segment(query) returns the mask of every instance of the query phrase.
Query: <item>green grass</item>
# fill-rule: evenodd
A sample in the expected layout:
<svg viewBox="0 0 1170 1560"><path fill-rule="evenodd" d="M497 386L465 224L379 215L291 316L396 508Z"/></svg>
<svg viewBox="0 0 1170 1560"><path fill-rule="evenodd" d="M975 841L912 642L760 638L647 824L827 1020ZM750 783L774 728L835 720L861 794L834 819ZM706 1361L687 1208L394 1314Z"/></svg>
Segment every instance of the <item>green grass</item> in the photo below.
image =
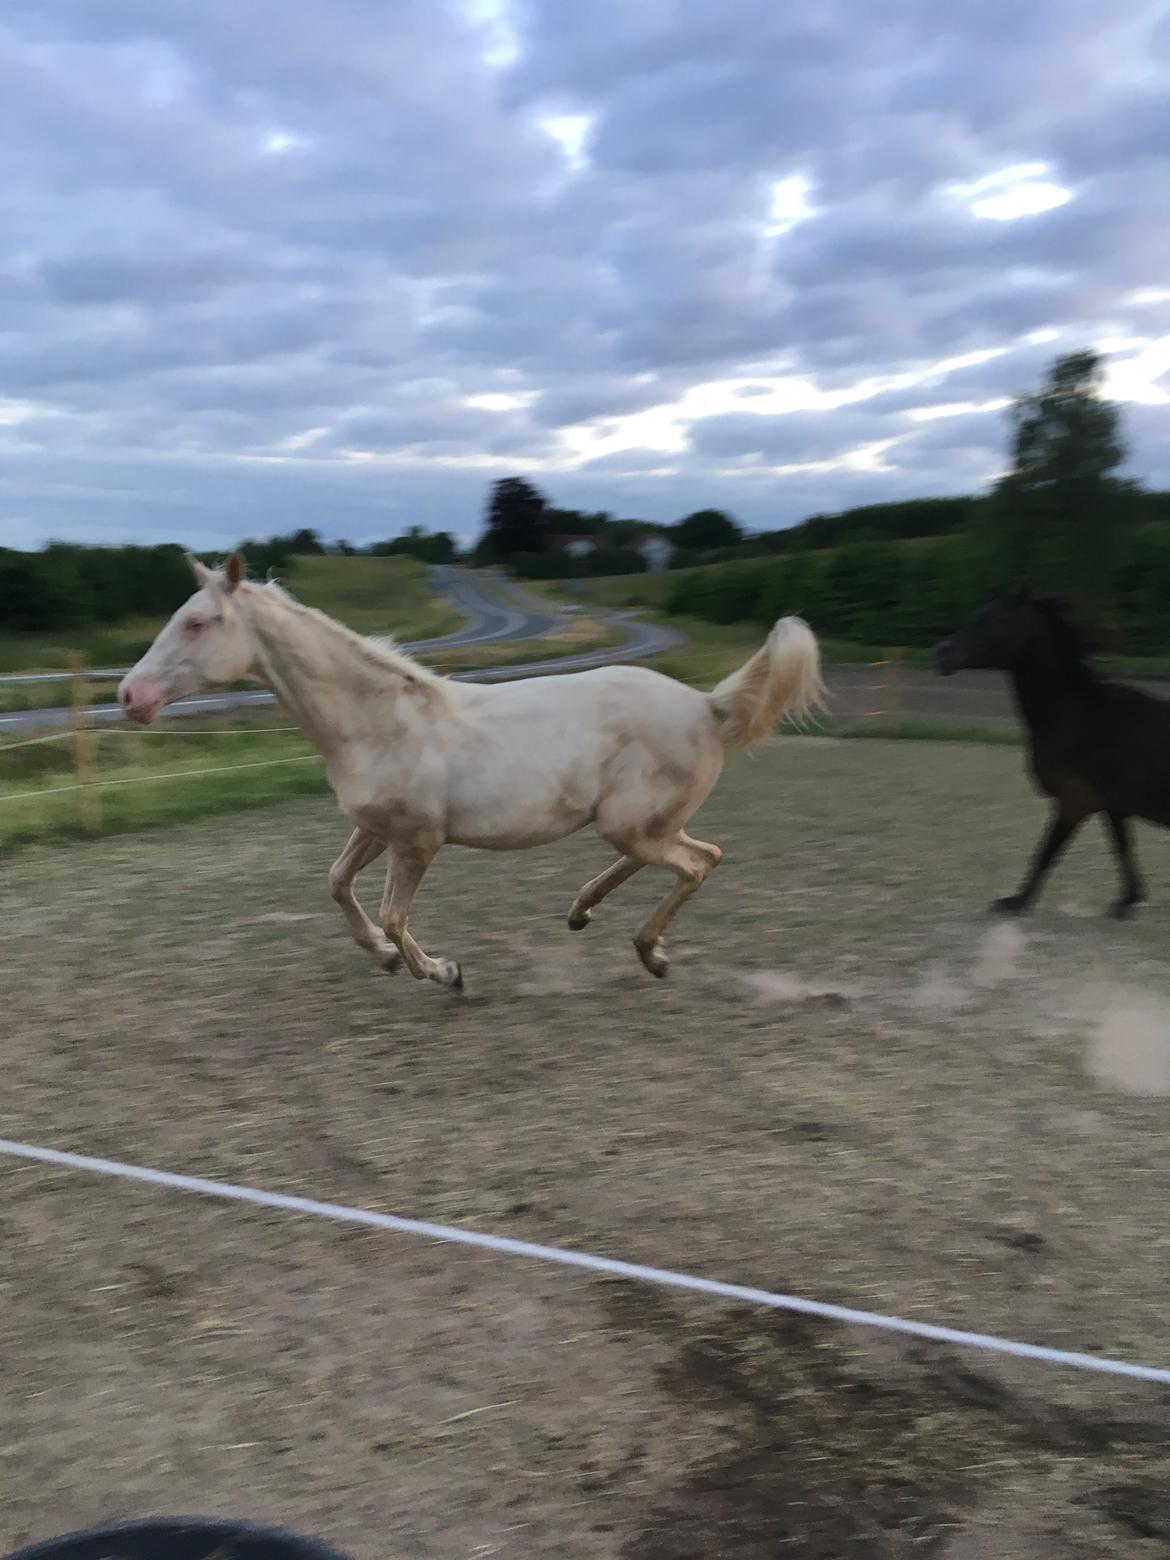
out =
<svg viewBox="0 0 1170 1560"><path fill-rule="evenodd" d="M832 735L851 740L859 739L912 742L974 743L1002 746L1020 746L1025 738L1020 728L969 724L951 724L940 721L906 719L889 722L880 718L860 722L834 729Z"/></svg>
<svg viewBox="0 0 1170 1560"><path fill-rule="evenodd" d="M328 789L323 763L299 733L275 729L287 725L287 716L170 720L146 732L122 725L97 728L94 737L102 834L168 825L184 818L267 805L292 796L321 793ZM19 740L0 744L0 853L36 840L80 837L85 833L79 810L79 791L57 789L76 784L71 743L68 739L22 746Z"/></svg>
<svg viewBox="0 0 1170 1560"><path fill-rule="evenodd" d="M383 558L296 557L286 582L289 589L302 603L323 611L361 633L389 633L402 642L437 637L457 629L464 620L431 589L427 567L415 559L399 556Z"/></svg>
<svg viewBox="0 0 1170 1560"><path fill-rule="evenodd" d="M148 648L163 620L159 618L130 620L112 627L79 626L53 633L0 633L0 673L65 670L69 668L71 655L80 654L93 666L127 667Z"/></svg>

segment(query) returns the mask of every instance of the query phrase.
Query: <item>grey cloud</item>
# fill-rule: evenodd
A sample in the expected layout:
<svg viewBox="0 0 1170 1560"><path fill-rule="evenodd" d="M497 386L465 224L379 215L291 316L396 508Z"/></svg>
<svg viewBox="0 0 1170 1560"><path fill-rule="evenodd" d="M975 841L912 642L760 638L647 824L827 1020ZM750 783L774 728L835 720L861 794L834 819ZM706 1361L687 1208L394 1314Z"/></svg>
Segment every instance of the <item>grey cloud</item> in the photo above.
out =
<svg viewBox="0 0 1170 1560"><path fill-rule="evenodd" d="M483 31L460 1L225 0L161 7L146 0L23 0L0 17L0 167L6 213L0 259L0 395L33 400L46 412L6 431L0 513L47 533L79 525L79 494L137 534L272 529L295 515L347 534L426 516L465 533L477 526L490 470L435 463L491 454L540 466L556 457L558 429L648 409L712 378L800 374L826 390L908 372L973 348L1011 348L1002 359L832 413L758 419L748 412L693 423L691 450L677 458L639 450L533 475L554 498L671 519L705 497L764 525L800 510L977 481L1002 444L1002 424L905 418L915 406L1013 393L1034 383L1051 353L1106 333L1166 329L1157 311L1130 308L1127 289L1166 284L1166 86L1154 63L1167 29L1105 0L965 0L945 18L926 0L877 7L855 0L799 11L756 0L711 7L509 0L519 58L503 73L483 62ZM1063 209L1007 224L975 221L944 186L1043 158L1077 198ZM900 433L890 472L767 479L753 466L833 455L882 429ZM811 179L817 215L772 240L762 234L773 181L798 171ZM589 115L588 166L574 173L538 119L545 112ZM1133 413L1135 459L1153 477L1165 463L1152 414ZM245 460L318 427L326 431L284 466ZM358 431L388 458L373 470L336 457ZM466 398L498 391L529 391L527 408L491 414ZM1029 347L1025 335L1047 325L1063 331L1057 346Z"/></svg>
<svg viewBox="0 0 1170 1560"><path fill-rule="evenodd" d="M644 377L613 375L580 376L542 394L532 414L536 422L546 428L557 428L595 420L612 418L639 411L672 400L677 388L658 375Z"/></svg>
<svg viewBox="0 0 1170 1560"><path fill-rule="evenodd" d="M859 445L899 436L905 430L900 421L872 413L863 402L859 409L852 408L828 416L820 412L795 412L778 415L754 413L728 413L704 418L690 425L689 444L701 454L719 457L758 457L777 464L820 461L836 457Z"/></svg>

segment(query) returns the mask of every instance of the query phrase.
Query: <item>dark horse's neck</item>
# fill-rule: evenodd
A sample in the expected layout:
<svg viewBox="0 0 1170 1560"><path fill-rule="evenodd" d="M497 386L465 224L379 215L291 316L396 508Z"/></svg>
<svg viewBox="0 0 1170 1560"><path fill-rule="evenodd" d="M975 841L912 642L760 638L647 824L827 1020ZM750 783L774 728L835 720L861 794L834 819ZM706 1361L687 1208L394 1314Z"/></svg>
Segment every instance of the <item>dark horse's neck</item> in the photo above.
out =
<svg viewBox="0 0 1170 1560"><path fill-rule="evenodd" d="M1022 717L1033 733L1042 730L1074 707L1084 703L1098 685L1098 677L1082 657L1067 655L1055 645L1046 642L1029 649L1009 670L1016 702Z"/></svg>

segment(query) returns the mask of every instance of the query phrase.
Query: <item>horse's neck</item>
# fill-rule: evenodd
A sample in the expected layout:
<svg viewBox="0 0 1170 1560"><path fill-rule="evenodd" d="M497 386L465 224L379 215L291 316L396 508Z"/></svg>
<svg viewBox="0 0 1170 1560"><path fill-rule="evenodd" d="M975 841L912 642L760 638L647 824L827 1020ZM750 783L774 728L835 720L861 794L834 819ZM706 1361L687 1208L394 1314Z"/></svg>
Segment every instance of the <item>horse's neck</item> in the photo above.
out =
<svg viewBox="0 0 1170 1560"><path fill-rule="evenodd" d="M1069 661L1060 656L1052 646L1045 644L1034 649L1020 659L1009 671L1017 705L1024 720L1033 732L1041 730L1063 716L1070 708L1082 703L1093 684L1093 674L1087 666L1078 661Z"/></svg>
<svg viewBox="0 0 1170 1560"><path fill-rule="evenodd" d="M250 593L247 605L248 619L257 653L257 670L260 680L273 692L311 741L328 761L369 726L372 705L389 705L397 692L392 672L370 662L346 629L282 596L267 597L260 590Z"/></svg>

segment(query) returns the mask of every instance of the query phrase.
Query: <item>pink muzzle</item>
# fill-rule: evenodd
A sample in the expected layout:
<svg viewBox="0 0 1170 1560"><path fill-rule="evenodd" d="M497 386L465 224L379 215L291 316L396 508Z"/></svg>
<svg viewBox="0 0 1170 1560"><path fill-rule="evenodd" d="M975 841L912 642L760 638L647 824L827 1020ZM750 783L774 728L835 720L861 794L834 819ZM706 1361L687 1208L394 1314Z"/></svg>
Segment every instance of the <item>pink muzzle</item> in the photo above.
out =
<svg viewBox="0 0 1170 1560"><path fill-rule="evenodd" d="M118 699L123 712L128 719L145 726L151 724L165 703L165 697L163 689L148 679L128 676L122 682L118 691Z"/></svg>

